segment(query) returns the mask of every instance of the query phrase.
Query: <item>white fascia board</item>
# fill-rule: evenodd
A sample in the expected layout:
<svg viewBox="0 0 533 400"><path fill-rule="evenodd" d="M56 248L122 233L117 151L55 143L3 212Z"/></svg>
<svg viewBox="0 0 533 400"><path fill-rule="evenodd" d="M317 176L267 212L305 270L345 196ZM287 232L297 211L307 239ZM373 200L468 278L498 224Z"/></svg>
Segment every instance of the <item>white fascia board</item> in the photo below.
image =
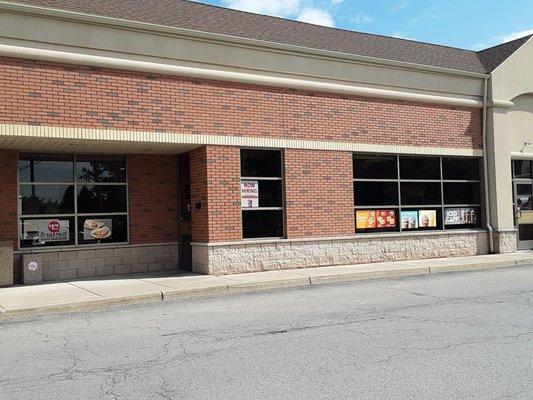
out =
<svg viewBox="0 0 533 400"><path fill-rule="evenodd" d="M484 105L481 100L423 94L358 86L301 79L289 78L266 75L219 70L133 60L84 54L0 44L0 56L28 59L32 59L79 65L85 65L115 69L120 69L180 76L201 79L226 81L258 85L342 94L429 103L476 108L480 108Z"/></svg>

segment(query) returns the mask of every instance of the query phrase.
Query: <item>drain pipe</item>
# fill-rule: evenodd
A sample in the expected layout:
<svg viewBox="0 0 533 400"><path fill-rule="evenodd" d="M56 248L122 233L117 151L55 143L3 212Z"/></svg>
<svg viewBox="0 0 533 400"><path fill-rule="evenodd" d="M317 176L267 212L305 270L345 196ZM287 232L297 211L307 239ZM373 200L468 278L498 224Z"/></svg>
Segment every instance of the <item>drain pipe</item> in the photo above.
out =
<svg viewBox="0 0 533 400"><path fill-rule="evenodd" d="M488 83L488 78L484 78L483 110L482 123L483 149L483 161L484 181L485 203L485 211L486 225L489 232L489 244L490 254L494 253L494 238L493 229L491 225L490 208L489 192L488 169L488 161L487 159L488 155L487 151L488 145L487 122L487 105Z"/></svg>

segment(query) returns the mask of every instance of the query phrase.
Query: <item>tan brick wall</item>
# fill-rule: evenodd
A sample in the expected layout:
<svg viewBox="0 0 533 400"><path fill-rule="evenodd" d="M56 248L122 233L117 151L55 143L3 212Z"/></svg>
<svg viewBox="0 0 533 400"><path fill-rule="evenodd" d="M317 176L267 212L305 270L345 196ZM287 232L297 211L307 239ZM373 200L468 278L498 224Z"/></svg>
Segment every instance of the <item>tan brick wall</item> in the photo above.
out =
<svg viewBox="0 0 533 400"><path fill-rule="evenodd" d="M352 154L347 152L300 150L287 149L284 153L285 167L286 228L287 238L354 235L355 230L354 221L353 188Z"/></svg>
<svg viewBox="0 0 533 400"><path fill-rule="evenodd" d="M152 243L166 243L178 241L178 218L177 157L173 155L128 155L127 160L129 191L129 208L130 240L131 244Z"/></svg>
<svg viewBox="0 0 533 400"><path fill-rule="evenodd" d="M224 146L204 146L191 151L191 192L192 214L192 241L197 242L210 242L238 240L242 238L240 198L240 148ZM196 208L197 203L201 205L200 209Z"/></svg>
<svg viewBox="0 0 533 400"><path fill-rule="evenodd" d="M335 141L459 148L481 148L481 110L394 100L386 100L354 96L327 94L214 81L200 80L154 74L58 64L36 61L0 58L0 123L25 124L55 126L159 131L198 134Z"/></svg>
<svg viewBox="0 0 533 400"><path fill-rule="evenodd" d="M17 175L18 153L15 151L0 149L0 237L0 241L8 241L13 243L16 248L18 244L17 234L18 236L17 219Z"/></svg>

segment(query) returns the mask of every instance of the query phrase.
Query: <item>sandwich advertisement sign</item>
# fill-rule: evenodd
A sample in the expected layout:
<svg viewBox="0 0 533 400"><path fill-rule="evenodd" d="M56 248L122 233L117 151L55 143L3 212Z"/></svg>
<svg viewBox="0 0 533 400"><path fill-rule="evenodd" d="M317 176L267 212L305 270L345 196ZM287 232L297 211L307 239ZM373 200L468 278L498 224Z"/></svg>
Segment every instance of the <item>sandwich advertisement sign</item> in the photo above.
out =
<svg viewBox="0 0 533 400"><path fill-rule="evenodd" d="M111 237L112 231L112 219L85 219L83 227L83 240L96 240L107 239Z"/></svg>

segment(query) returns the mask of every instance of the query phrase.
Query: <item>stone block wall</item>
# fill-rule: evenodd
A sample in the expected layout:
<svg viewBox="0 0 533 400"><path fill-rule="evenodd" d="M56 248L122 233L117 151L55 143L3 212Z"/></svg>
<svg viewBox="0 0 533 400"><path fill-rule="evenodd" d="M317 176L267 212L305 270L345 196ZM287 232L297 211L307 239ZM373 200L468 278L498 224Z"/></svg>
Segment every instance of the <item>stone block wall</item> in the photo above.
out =
<svg viewBox="0 0 533 400"><path fill-rule="evenodd" d="M501 254L506 253L513 253L517 251L517 237L518 231L514 229L510 229L508 230L498 230L493 233L494 237L494 249L495 253Z"/></svg>
<svg viewBox="0 0 533 400"><path fill-rule="evenodd" d="M480 255L489 253L488 233L484 231L449 231L443 232L406 233L376 236L364 236L324 239L275 240L234 243L193 244L193 270L200 273L216 275L276 270L379 262Z"/></svg>
<svg viewBox="0 0 533 400"><path fill-rule="evenodd" d="M136 245L114 247L78 249L58 251L39 252L43 267L43 281L54 281L59 280L136 273L178 270L178 244L159 244L157 245Z"/></svg>

